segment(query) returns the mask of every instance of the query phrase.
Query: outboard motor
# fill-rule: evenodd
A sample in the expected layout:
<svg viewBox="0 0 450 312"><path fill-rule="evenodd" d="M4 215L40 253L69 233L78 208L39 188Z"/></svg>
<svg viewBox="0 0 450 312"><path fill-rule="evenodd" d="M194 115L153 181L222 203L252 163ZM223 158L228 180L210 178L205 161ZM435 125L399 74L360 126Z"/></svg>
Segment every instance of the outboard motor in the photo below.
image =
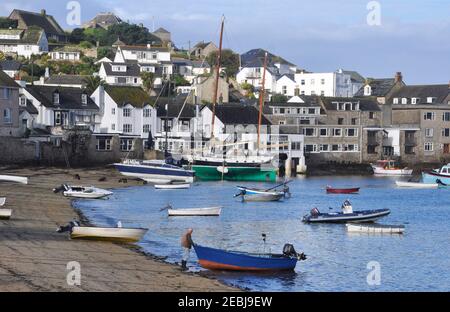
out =
<svg viewBox="0 0 450 312"><path fill-rule="evenodd" d="M285 246L283 248L283 255L287 257L294 257L301 261L307 259L305 254L303 253L300 254L296 252L296 251L293 245L291 244L285 244Z"/></svg>
<svg viewBox="0 0 450 312"><path fill-rule="evenodd" d="M80 223L78 221L74 220L75 221L72 221L68 224L64 226L60 226L57 230L57 233L60 233L71 232L74 227L80 226Z"/></svg>
<svg viewBox="0 0 450 312"><path fill-rule="evenodd" d="M53 192L56 194L66 190L64 185L60 185L62 186L53 189Z"/></svg>

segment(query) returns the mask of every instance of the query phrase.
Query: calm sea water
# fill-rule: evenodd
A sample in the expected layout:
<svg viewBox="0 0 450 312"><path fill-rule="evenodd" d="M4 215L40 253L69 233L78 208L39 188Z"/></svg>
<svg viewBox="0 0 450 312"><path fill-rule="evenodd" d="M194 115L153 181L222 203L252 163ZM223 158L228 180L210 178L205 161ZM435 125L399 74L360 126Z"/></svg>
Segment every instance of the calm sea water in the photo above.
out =
<svg viewBox="0 0 450 312"><path fill-rule="evenodd" d="M209 273L228 284L235 285L256 291L450 291L450 189L425 190L396 188L395 179L368 177L297 178L290 186L293 195L291 199L277 203L242 203L234 197L236 183L224 182L196 183L191 190L155 191L151 185L117 190L109 200L79 201L74 204L96 225L113 226L120 220L124 226L145 227L150 229L145 238L140 244L149 253L167 258L168 263L179 262L182 254L179 244L181 235L190 227L194 228L193 240L202 245L226 249L254 252L269 251L280 254L285 243L292 243L298 251L306 252L309 260L298 263L295 273L259 274L227 273ZM337 210L346 199L350 199L355 210L389 208L392 212L390 216L380 220L380 224L403 224L407 227L405 235L348 234L344 225L325 224L321 225L310 225L301 223L301 217L309 212L311 208L317 207L322 211ZM167 212L159 210L170 203L175 208L209 207L219 205L224 207L221 217L167 218ZM362 188L360 195L326 195L324 188L327 184L336 187L348 187L357 186ZM380 263L381 286L369 286L366 278L371 270L366 267L371 260ZM195 271L200 270L194 251L189 266ZM269 236L265 247L262 242L261 233L265 233ZM267 184L241 183L245 185L263 187Z"/></svg>

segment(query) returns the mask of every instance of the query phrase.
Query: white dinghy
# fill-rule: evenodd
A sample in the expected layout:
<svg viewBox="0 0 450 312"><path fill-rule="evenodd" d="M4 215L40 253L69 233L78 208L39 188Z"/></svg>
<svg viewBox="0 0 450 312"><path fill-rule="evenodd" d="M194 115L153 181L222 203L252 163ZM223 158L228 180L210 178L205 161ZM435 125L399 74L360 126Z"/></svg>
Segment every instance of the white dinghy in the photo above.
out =
<svg viewBox="0 0 450 312"><path fill-rule="evenodd" d="M26 177L15 176L5 175L0 175L0 181L10 182L19 183L27 185L28 183L28 178Z"/></svg>
<svg viewBox="0 0 450 312"><path fill-rule="evenodd" d="M6 203L6 198L4 197L0 197L0 207L3 207Z"/></svg>
<svg viewBox="0 0 450 312"><path fill-rule="evenodd" d="M10 219L12 214L12 210L10 209L0 209L0 220L8 220Z"/></svg>
<svg viewBox="0 0 450 312"><path fill-rule="evenodd" d="M71 221L68 225L64 226L58 228L57 232L59 233L70 232L70 238L73 239L96 240L101 241L106 241L128 243L134 243L140 241L143 237L149 230L145 228L124 228L119 225L115 228L111 227L94 227L82 226L76 221Z"/></svg>
<svg viewBox="0 0 450 312"><path fill-rule="evenodd" d="M379 224L371 225L370 225L348 224L347 225L347 231L351 233L363 233L384 234L403 234L405 230L405 226L401 225L377 225Z"/></svg>
<svg viewBox="0 0 450 312"><path fill-rule="evenodd" d="M87 199L98 199L106 197L112 195L113 193L107 190L99 188L92 186L88 187L82 186L70 186L65 184L58 188L54 189L54 192L57 193L63 190L63 195L66 197L80 198Z"/></svg>
<svg viewBox="0 0 450 312"><path fill-rule="evenodd" d="M397 187L406 188L416 188L429 189L438 188L440 184L436 183L431 183L431 184L416 182L412 182L396 181L396 183Z"/></svg>
<svg viewBox="0 0 450 312"><path fill-rule="evenodd" d="M171 217L183 217L202 216L206 216L204 217L213 216L220 216L223 207L196 208L182 209L174 209L170 206L167 207L163 209L168 209L168 216Z"/></svg>
<svg viewBox="0 0 450 312"><path fill-rule="evenodd" d="M174 190L185 189L189 189L191 186L191 184L187 183L170 183L166 184L156 184L154 187L159 190Z"/></svg>

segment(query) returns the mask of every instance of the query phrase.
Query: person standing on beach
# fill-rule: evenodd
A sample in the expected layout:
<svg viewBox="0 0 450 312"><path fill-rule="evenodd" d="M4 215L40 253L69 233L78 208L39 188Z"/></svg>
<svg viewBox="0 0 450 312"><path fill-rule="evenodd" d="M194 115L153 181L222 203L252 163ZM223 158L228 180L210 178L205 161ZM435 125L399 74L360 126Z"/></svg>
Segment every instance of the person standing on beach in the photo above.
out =
<svg viewBox="0 0 450 312"><path fill-rule="evenodd" d="M181 245L183 248L182 268L184 270L188 269L187 268L187 263L189 259L190 255L190 252L194 244L192 238L193 229L188 229L188 231L182 236L181 241Z"/></svg>

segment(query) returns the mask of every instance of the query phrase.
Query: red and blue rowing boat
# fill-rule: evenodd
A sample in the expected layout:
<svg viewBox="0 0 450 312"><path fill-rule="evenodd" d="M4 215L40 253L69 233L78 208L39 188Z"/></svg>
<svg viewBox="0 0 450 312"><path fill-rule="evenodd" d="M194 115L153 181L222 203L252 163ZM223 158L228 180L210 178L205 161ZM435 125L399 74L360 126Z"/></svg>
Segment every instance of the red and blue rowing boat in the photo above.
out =
<svg viewBox="0 0 450 312"><path fill-rule="evenodd" d="M287 244L284 249L284 254L254 254L242 252L228 251L195 245L194 246L200 264L203 268L211 270L251 271L283 271L294 270L298 261L301 260L306 260L305 254L297 254L293 246Z"/></svg>
<svg viewBox="0 0 450 312"><path fill-rule="evenodd" d="M343 188L339 189L337 188L327 187L326 190L328 194L354 194L359 193L360 189L361 188Z"/></svg>

